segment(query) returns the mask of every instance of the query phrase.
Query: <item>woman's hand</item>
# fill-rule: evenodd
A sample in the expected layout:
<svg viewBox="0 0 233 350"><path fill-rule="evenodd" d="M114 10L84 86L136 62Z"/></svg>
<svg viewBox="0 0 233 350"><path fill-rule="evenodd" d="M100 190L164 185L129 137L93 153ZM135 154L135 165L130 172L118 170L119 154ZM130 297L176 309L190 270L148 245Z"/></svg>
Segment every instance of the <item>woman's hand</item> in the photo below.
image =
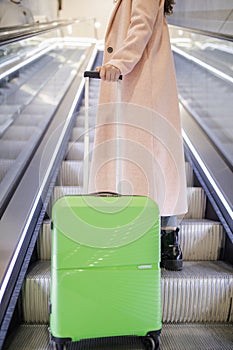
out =
<svg viewBox="0 0 233 350"><path fill-rule="evenodd" d="M112 65L108 64L106 64L100 67L96 67L96 71L98 71L100 75L100 78L106 81L117 81L119 78L121 74L120 70L116 67Z"/></svg>

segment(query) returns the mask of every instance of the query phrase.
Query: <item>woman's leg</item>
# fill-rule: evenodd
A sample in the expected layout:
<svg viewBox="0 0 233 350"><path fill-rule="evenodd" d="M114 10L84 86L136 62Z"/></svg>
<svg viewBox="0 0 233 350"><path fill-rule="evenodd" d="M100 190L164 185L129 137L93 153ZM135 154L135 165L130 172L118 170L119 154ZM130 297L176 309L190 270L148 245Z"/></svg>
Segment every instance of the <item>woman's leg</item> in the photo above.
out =
<svg viewBox="0 0 233 350"><path fill-rule="evenodd" d="M182 256L182 252L179 244L178 235L179 229L177 226L177 216L162 216L161 219L161 266L165 268L165 269L177 271L182 270L183 265Z"/></svg>
<svg viewBox="0 0 233 350"><path fill-rule="evenodd" d="M176 229L177 227L177 216L162 216L161 219L161 230L172 229Z"/></svg>

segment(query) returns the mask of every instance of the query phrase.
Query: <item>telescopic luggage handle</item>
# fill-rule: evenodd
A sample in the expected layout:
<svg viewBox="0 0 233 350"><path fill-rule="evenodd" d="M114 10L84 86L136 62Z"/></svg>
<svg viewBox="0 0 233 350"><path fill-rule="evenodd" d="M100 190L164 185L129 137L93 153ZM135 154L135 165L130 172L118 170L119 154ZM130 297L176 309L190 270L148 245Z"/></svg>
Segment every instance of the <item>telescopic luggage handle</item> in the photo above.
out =
<svg viewBox="0 0 233 350"><path fill-rule="evenodd" d="M84 193L88 193L89 169L89 79L100 79L99 72L95 71L84 71L84 78L86 78L85 87L85 123L84 146L84 169L83 173L84 179L83 181ZM116 120L116 159L117 163L116 168L116 182L120 185L121 173L121 167L120 158L121 154L120 143L120 135L119 124L121 112L121 104L120 106L121 98L121 85L120 80L122 80L122 76L121 74L117 82L117 97Z"/></svg>
<svg viewBox="0 0 233 350"><path fill-rule="evenodd" d="M100 75L98 71L85 71L84 73L84 77L87 78L96 79L100 79ZM122 75L121 76L120 74L119 79L122 80Z"/></svg>

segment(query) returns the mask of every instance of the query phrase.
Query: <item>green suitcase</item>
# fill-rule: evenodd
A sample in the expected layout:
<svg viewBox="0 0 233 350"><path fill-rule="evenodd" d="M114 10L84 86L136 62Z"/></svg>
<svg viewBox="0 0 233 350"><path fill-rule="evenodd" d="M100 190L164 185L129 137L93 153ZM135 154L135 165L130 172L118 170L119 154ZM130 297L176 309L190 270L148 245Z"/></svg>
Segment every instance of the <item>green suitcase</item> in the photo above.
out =
<svg viewBox="0 0 233 350"><path fill-rule="evenodd" d="M52 248L50 330L53 341L57 349L64 349L67 343L92 339L94 343L97 338L122 340L121 337L136 336L140 338L148 349L159 349L159 336L162 325L161 320L160 246L160 223L158 206L150 198L141 196L108 196L84 195L82 196L65 196L61 198L54 204L52 212Z"/></svg>

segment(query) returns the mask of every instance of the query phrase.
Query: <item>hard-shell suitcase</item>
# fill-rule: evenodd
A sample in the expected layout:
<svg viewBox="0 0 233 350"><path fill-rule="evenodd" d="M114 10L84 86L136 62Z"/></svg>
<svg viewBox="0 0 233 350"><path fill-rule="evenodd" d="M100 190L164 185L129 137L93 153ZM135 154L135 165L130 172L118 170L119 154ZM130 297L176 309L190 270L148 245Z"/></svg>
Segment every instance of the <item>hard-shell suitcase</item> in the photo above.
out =
<svg viewBox="0 0 233 350"><path fill-rule="evenodd" d="M65 196L56 201L52 210L52 248L50 324L50 332L57 349L64 349L67 343L90 339L94 342L98 339L125 340L137 336L147 349L159 349L159 338L161 327L160 241L160 225L158 205L148 197L140 196L124 196L106 193L90 195Z"/></svg>

